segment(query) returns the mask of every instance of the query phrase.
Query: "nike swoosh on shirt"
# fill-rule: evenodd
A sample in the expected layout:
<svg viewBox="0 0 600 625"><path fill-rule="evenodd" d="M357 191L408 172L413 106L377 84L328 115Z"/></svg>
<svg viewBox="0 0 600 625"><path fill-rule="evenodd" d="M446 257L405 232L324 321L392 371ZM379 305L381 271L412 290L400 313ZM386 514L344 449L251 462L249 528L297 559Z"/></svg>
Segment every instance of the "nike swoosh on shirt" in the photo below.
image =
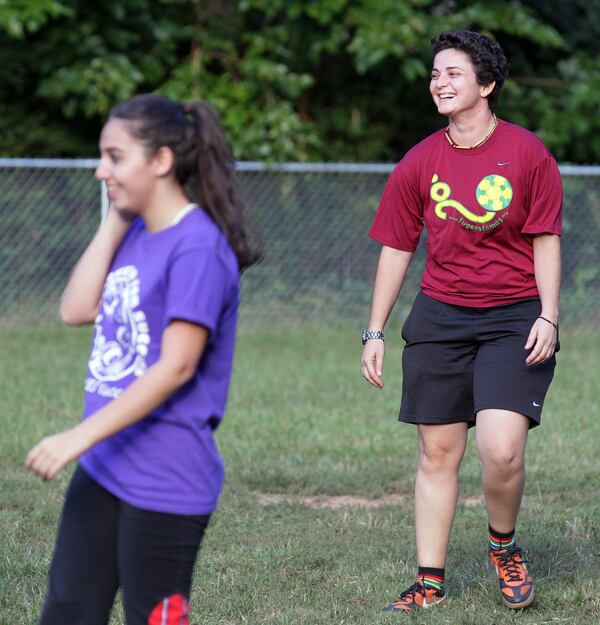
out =
<svg viewBox="0 0 600 625"><path fill-rule="evenodd" d="M506 165L510 163L510 161L506 161L508 162L497 162L498 166L502 166Z"/></svg>

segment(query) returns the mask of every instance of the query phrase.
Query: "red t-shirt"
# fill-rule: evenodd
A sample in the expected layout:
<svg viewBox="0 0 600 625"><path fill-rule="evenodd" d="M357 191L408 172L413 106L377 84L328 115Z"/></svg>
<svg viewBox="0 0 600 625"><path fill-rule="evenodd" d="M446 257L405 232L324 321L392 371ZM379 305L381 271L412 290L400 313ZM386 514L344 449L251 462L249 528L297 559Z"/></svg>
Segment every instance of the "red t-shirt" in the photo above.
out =
<svg viewBox="0 0 600 625"><path fill-rule="evenodd" d="M478 148L467 150L452 147L441 130L431 135L408 152L388 179L369 236L386 246L407 251L416 250L423 225L427 231L427 257L421 287L427 295L450 304L475 307L495 306L538 295L534 274L533 235L545 233L560 235L562 218L562 185L558 167L552 155L535 135L521 127L499 119L498 125L488 140Z"/></svg>

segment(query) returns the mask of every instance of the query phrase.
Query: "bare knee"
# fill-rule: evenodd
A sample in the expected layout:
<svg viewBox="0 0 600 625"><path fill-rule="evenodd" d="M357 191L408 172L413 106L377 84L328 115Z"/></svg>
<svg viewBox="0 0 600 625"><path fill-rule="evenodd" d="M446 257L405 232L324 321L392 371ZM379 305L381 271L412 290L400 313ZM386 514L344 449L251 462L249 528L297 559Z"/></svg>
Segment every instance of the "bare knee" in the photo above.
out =
<svg viewBox="0 0 600 625"><path fill-rule="evenodd" d="M430 474L444 472L456 472L459 468L464 449L456 449L456 446L449 445L442 442L432 443L422 444L421 447L419 461L419 470Z"/></svg>
<svg viewBox="0 0 600 625"><path fill-rule="evenodd" d="M492 449L488 449L483 452L480 449L480 453L485 470L494 474L495 478L507 482L524 471L524 459L523 454L516 450L506 447L497 447Z"/></svg>

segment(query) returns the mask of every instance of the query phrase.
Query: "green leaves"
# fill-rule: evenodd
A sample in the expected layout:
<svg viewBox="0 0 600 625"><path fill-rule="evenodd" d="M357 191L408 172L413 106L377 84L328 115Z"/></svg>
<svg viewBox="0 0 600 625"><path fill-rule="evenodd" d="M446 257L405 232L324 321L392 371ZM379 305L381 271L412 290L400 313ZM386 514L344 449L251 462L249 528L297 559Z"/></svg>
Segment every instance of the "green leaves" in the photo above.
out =
<svg viewBox="0 0 600 625"><path fill-rule="evenodd" d="M106 115L114 103L132 97L143 80L143 75L124 54L106 54L105 56L93 58L90 62L80 61L68 67L62 67L48 78L40 83L38 95L60 101L63 113L68 119L80 113L89 118L99 115Z"/></svg>
<svg viewBox="0 0 600 625"><path fill-rule="evenodd" d="M52 18L73 13L64 3L54 0L0 0L0 29L4 30L10 37L21 39L28 34L36 32Z"/></svg>
<svg viewBox="0 0 600 625"><path fill-rule="evenodd" d="M572 57L559 63L559 75L563 82L563 87L554 90L555 107L540 107L541 122L540 135L548 144L561 160L572 160L585 163L597 162L600 156L600 119L597 114L600 103L600 55L591 58L579 52Z"/></svg>
<svg viewBox="0 0 600 625"><path fill-rule="evenodd" d="M116 103L138 92L158 92L183 100L205 98L217 106L237 158L249 160L397 160L411 146L441 124L428 94L427 79L431 62L429 47L431 38L448 27L478 30L496 37L507 51L513 77L500 98L500 114L539 132L560 159L596 161L600 150L596 111L600 105L599 63L600 9L581 0L557 4L551 10L543 0L402 0L218 0L203 3L186 0L98 0L92 4L77 0L0 0L0 91L7 120L19 119L24 130L5 134L25 140L3 142L5 154L26 154L82 155L81 144L89 145L86 155L96 152L96 140L106 113ZM52 120L47 146L40 143L39 119ZM64 142L55 140L61 127L68 128Z"/></svg>
<svg viewBox="0 0 600 625"><path fill-rule="evenodd" d="M402 72L410 76L409 81L426 74L424 63L411 57L418 51L423 52L427 41L424 37L428 31L426 23L428 16L418 5L428 4L421 1L397 2L393 0L364 0L348 12L355 34L347 50L354 55L357 72L364 74L390 56L399 60ZM406 73L403 69L406 60L410 69Z"/></svg>
<svg viewBox="0 0 600 625"><path fill-rule="evenodd" d="M565 40L554 27L541 23L540 19L535 17L534 12L522 3L514 0L510 2L498 2L491 0L481 0L477 2L462 2L464 8L453 15L447 16L452 27L483 31L489 33L500 32L513 37L519 37L532 41L542 46L557 48L565 47Z"/></svg>

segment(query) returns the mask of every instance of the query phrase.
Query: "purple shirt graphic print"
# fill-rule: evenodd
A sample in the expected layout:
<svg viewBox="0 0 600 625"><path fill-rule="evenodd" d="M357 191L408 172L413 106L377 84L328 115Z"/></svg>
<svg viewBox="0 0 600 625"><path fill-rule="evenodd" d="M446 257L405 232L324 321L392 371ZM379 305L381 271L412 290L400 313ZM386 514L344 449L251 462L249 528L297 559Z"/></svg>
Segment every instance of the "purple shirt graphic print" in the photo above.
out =
<svg viewBox="0 0 600 625"><path fill-rule="evenodd" d="M120 499L139 508L177 514L208 514L215 508L224 478L223 464L214 439L214 431L224 414L233 361L239 293L239 274L237 260L224 235L202 210L195 210L176 225L155 234L147 231L141 218L135 221L116 254L106 279L95 327L85 384L84 419L117 397L159 359L163 331L172 320L181 320L205 326L210 334L195 376L164 403L138 422L96 445L81 457L81 465L91 477Z"/></svg>
<svg viewBox="0 0 600 625"><path fill-rule="evenodd" d="M107 383L119 381L131 374L137 377L143 375L147 368L146 358L150 341L149 328L144 311L139 309L139 295L140 283L137 267L129 265L108 273L101 302L101 308L95 323L93 346L89 364L90 377L86 380L86 391L102 393L108 392L111 397L117 397L123 389L119 387L111 387Z"/></svg>

